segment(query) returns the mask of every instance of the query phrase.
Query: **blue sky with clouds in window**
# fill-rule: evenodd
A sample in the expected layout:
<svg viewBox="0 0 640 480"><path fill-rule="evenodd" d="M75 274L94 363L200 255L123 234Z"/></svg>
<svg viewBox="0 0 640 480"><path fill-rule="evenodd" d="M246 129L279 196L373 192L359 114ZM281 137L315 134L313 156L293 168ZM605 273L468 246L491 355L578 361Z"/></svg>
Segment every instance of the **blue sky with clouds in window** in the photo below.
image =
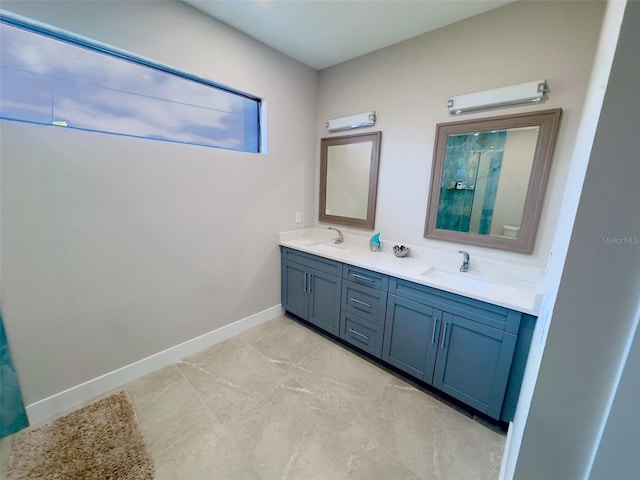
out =
<svg viewBox="0 0 640 480"><path fill-rule="evenodd" d="M48 124L64 124L68 127L239 150L245 150L246 135L257 135L257 101L176 75L80 46L55 39L3 23L0 26L0 59L2 64L0 98L0 115L4 118ZM256 118L246 122L247 114Z"/></svg>

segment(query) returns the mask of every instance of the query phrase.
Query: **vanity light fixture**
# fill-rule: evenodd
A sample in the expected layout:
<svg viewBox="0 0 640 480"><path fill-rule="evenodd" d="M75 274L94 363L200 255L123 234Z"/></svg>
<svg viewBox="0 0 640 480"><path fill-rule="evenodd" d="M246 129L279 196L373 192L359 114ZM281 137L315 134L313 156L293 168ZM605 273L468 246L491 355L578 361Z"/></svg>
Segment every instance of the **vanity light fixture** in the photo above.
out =
<svg viewBox="0 0 640 480"><path fill-rule="evenodd" d="M537 104L546 99L546 95L548 91L548 86L546 80L541 80L484 91L461 95L450 98L448 102L449 111L451 115L457 115L465 113L511 106L529 104Z"/></svg>
<svg viewBox="0 0 640 480"><path fill-rule="evenodd" d="M326 122L326 126L329 132L331 132L361 128L374 126L376 119L376 111L369 112L345 117L333 119Z"/></svg>

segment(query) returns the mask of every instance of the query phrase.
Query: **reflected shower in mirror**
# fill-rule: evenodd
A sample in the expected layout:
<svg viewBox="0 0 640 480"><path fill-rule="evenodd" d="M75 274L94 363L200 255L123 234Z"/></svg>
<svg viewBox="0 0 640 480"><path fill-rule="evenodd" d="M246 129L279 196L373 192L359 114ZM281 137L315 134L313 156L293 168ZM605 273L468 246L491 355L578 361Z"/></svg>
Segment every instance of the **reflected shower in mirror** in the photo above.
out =
<svg viewBox="0 0 640 480"><path fill-rule="evenodd" d="M436 131L436 141L429 207L425 231L425 237L529 253L532 249L561 112L557 109L537 113L513 115L477 120L439 124Z"/></svg>
<svg viewBox="0 0 640 480"><path fill-rule="evenodd" d="M320 201L319 221L323 222L339 224L370 229L374 228L380 142L381 132L374 132L362 134L321 138Z"/></svg>
<svg viewBox="0 0 640 480"><path fill-rule="evenodd" d="M518 236L524 210L525 197L528 185L525 180L529 179L539 131L539 126L486 132L464 133L448 137L443 170L443 183L444 187L441 191L436 228L487 235L503 235L514 238Z"/></svg>

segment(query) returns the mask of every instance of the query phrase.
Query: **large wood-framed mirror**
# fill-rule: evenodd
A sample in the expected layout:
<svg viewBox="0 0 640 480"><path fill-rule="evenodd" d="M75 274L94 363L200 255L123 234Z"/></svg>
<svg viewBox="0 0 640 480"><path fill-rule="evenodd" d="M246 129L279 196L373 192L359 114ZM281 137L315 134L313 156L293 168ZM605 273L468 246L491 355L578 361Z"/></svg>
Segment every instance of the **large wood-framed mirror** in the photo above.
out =
<svg viewBox="0 0 640 480"><path fill-rule="evenodd" d="M375 218L381 134L381 131L367 133L321 138L321 149L319 212L319 221L324 222L368 229L374 229Z"/></svg>
<svg viewBox="0 0 640 480"><path fill-rule="evenodd" d="M532 253L561 116L561 108L544 111L437 124L429 200L424 237L524 253Z"/></svg>

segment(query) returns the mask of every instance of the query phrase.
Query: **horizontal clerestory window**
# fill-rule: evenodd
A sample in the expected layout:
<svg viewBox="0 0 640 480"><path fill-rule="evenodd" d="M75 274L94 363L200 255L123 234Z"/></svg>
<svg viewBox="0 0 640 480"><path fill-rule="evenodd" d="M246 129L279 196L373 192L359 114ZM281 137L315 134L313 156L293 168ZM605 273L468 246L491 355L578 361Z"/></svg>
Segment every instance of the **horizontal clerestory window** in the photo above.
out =
<svg viewBox="0 0 640 480"><path fill-rule="evenodd" d="M250 152L261 152L261 99L223 86L208 80L86 39L0 12L0 119L11 120L113 134Z"/></svg>

